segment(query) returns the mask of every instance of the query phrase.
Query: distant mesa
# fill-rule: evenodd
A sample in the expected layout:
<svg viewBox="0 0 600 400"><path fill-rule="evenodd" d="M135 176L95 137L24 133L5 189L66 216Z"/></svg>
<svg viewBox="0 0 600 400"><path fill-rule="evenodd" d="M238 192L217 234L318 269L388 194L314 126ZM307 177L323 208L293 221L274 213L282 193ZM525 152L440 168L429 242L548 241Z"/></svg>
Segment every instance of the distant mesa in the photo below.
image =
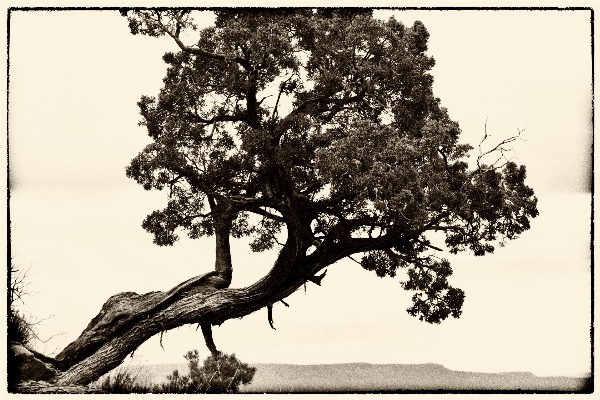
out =
<svg viewBox="0 0 600 400"><path fill-rule="evenodd" d="M454 371L437 364L385 364L348 363L344 364L299 365L289 364L249 364L257 369L253 381L248 385L239 387L241 393L298 393L347 392L387 392L448 390L449 391L510 391L515 390L568 392L585 391L589 379L568 377L539 377L529 372L481 373ZM143 369L140 375L145 375L154 383L166 382L166 377L176 369L183 374L187 374L188 368L186 364L164 364L162 365L144 365L137 367Z"/></svg>

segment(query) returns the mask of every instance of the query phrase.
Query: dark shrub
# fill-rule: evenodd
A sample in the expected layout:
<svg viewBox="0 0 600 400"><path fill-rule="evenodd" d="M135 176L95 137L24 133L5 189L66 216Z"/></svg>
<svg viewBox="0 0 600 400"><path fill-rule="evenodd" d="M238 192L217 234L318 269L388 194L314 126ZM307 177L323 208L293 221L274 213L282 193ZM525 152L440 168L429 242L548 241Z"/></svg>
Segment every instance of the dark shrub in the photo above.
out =
<svg viewBox="0 0 600 400"><path fill-rule="evenodd" d="M211 355L205 360L202 368L199 364L199 355L197 350L187 352L184 357L188 360L190 369L189 376L180 376L177 370L168 376L169 382L162 385L162 391L170 393L238 393L240 385L250 383L254 376L256 369L241 362L236 358L234 354L229 355L220 353L217 357Z"/></svg>
<svg viewBox="0 0 600 400"><path fill-rule="evenodd" d="M240 362L234 355L220 354L216 357L211 355L204 362L202 366L199 365L199 355L197 349L189 352L184 356L188 361L190 371L188 375L181 375L178 370L174 370L172 374L167 376L168 382L160 384L150 384L142 382L133 371L126 369L120 370L113 374L108 375L99 381L97 386L105 392L115 394L138 393L172 393L176 394L223 393L238 393L241 385L251 383L257 368L250 367L245 363Z"/></svg>

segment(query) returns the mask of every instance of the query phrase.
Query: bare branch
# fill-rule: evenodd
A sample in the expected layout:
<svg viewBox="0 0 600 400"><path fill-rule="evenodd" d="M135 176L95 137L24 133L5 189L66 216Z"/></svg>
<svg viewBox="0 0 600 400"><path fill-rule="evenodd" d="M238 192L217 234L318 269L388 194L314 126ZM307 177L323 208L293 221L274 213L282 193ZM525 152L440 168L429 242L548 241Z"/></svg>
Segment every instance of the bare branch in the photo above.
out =
<svg viewBox="0 0 600 400"><path fill-rule="evenodd" d="M223 114L221 113L209 119L202 118L197 112L187 114L192 117L196 122L201 123L208 125L214 124L217 122L239 122L239 121L248 123L247 115L241 114L236 114L232 115L228 114Z"/></svg>
<svg viewBox="0 0 600 400"><path fill-rule="evenodd" d="M248 211L275 220L280 222L284 222L284 220L282 217L271 213L261 208L256 208L248 209Z"/></svg>
<svg viewBox="0 0 600 400"><path fill-rule="evenodd" d="M511 161L505 157L505 152L510 152L514 151L514 147L509 148L503 147L517 140L518 139L522 140L521 135L525 128L521 129L517 128L518 134L505 139L500 142L495 146L491 149L485 152L482 151L482 145L485 140L490 136L487 132L487 117L486 119L484 132L484 136L479 145L479 155L477 159L478 172L482 168L480 163L481 159L485 156L496 152L500 152L500 157L490 165L494 169L500 168L507 163L497 166L497 164L501 159L505 159L507 162Z"/></svg>
<svg viewBox="0 0 600 400"><path fill-rule="evenodd" d="M276 103L273 110L271 118L275 118L276 115L278 115L278 111L277 111L281 96L287 85L294 75L293 73L290 77L280 84L280 88L276 102Z"/></svg>
<svg viewBox="0 0 600 400"><path fill-rule="evenodd" d="M461 227L456 225L450 226L448 226L434 225L430 227L430 230L441 231L459 231L463 229Z"/></svg>

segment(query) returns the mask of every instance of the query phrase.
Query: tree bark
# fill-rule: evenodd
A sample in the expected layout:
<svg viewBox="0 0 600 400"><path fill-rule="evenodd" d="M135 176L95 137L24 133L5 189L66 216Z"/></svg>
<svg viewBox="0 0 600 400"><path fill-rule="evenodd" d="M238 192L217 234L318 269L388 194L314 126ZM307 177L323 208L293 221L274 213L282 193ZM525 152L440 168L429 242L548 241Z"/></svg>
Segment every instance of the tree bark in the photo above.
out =
<svg viewBox="0 0 600 400"><path fill-rule="evenodd" d="M148 339L158 333L166 331L186 324L205 323L216 324L228 319L245 316L264 307L269 304L294 292L303 283L299 280L287 284L275 293L261 291L258 285L242 289L214 289L207 287L174 303L169 307L133 324L116 336L108 340L93 354L72 366L59 377L57 383L61 385L80 384L88 384L118 366L127 356Z"/></svg>
<svg viewBox="0 0 600 400"><path fill-rule="evenodd" d="M56 382L62 385L90 383L119 365L125 357L154 335L186 324L219 325L229 319L242 317L284 298L291 294L306 282L306 278L291 272L300 269L313 273L301 262L306 259L306 251L312 242L303 221L292 219L287 221L288 237L273 267L267 275L251 286L240 289L227 288L231 279L230 257L228 249L230 224L221 226L223 236L217 238L217 256L216 271L184 282L168 292L154 292L141 295L129 292L118 294L108 299L97 316L93 319L78 339L65 348L56 358L64 371ZM227 279L225 288L221 272Z"/></svg>
<svg viewBox="0 0 600 400"><path fill-rule="evenodd" d="M100 311L78 338L55 357L55 363L63 372L59 375L57 383L61 385L88 384L116 367L145 341L156 334L187 324L200 324L208 347L214 354L218 351L212 339L210 325L219 325L229 319L242 317L286 298L309 280L319 285L324 275L316 276L319 271L352 253L367 251L388 246L401 239L393 233L376 238L323 242L310 256L305 253L313 243L313 236L308 223L299 212L282 212L287 228L287 239L269 273L251 286L239 289L228 288L232 271L229 238L231 227L231 216L215 224L217 258L214 271L185 281L167 292L153 292L141 295L130 292L120 293L109 298Z"/></svg>

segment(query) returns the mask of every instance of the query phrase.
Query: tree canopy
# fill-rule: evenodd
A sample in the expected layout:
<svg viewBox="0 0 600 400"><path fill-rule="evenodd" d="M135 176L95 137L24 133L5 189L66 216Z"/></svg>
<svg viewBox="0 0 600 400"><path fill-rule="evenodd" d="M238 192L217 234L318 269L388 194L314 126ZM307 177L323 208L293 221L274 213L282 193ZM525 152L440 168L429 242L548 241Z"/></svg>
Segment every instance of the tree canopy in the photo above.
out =
<svg viewBox="0 0 600 400"><path fill-rule="evenodd" d="M111 296L79 337L51 361L62 371L58 383L88 383L113 368L150 336L186 324L200 324L209 351L218 356L210 327L267 307L268 321L273 328L272 307L309 281L320 284L328 266L347 257L360 256L362 267L382 277L396 275L401 268L407 274L402 288L415 292L408 313L428 323L439 323L450 316L460 317L465 294L448 283L453 270L447 260L436 256L441 249L431 242L433 233L445 236L445 245L452 254L465 250L481 257L527 230L538 213L534 191L525 184L526 169L507 158L507 146L517 135L484 150L485 134L475 164L470 169L467 160L472 147L459 142L461 130L432 92L434 59L427 54L428 31L419 21L409 28L393 18L378 21L368 9L216 9L214 26L198 30L192 9L122 9L132 33L173 39L181 51L164 54L168 69L158 96L143 96L137 105L152 142L132 160L125 173L148 190L164 190L169 194L165 208L148 214L142 225L160 246L172 246L183 233L192 238L215 236L215 271L187 280L168 291L142 294L127 292ZM265 276L246 288L230 288L233 271L230 238L252 237L251 250L278 252L271 269ZM188 32L195 33L195 43L190 43Z"/></svg>
<svg viewBox="0 0 600 400"><path fill-rule="evenodd" d="M434 248L427 236L428 232L444 231L446 247L453 253L469 249L478 257L494 251L494 242L515 238L529 227L529 218L538 215L533 190L525 185L525 167L504 159L490 165L480 164L470 171L466 159L471 146L459 143L460 128L432 92L434 58L426 54L429 34L420 21L409 28L393 18L383 22L372 17L370 10L216 10L215 26L200 30L198 43L186 46L180 36L185 29L196 29L189 10L139 10L127 13L132 34L172 37L182 50L162 57L169 67L158 97L142 97L139 103L143 124L154 141L132 160L126 174L148 189L169 190L168 206L147 216L143 224L158 245L172 245L183 230L191 239L213 234L222 226L223 236L253 236L252 251L263 251L274 247L278 233L286 228L288 237L297 235L300 248L288 273L308 277L330 264L355 253L363 254L361 265L379 276L394 276L399 268L408 268L408 280L402 287L416 292L409 313L428 322L439 322L450 315L458 318L464 297L463 291L447 284L452 271L449 263L430 254Z"/></svg>

